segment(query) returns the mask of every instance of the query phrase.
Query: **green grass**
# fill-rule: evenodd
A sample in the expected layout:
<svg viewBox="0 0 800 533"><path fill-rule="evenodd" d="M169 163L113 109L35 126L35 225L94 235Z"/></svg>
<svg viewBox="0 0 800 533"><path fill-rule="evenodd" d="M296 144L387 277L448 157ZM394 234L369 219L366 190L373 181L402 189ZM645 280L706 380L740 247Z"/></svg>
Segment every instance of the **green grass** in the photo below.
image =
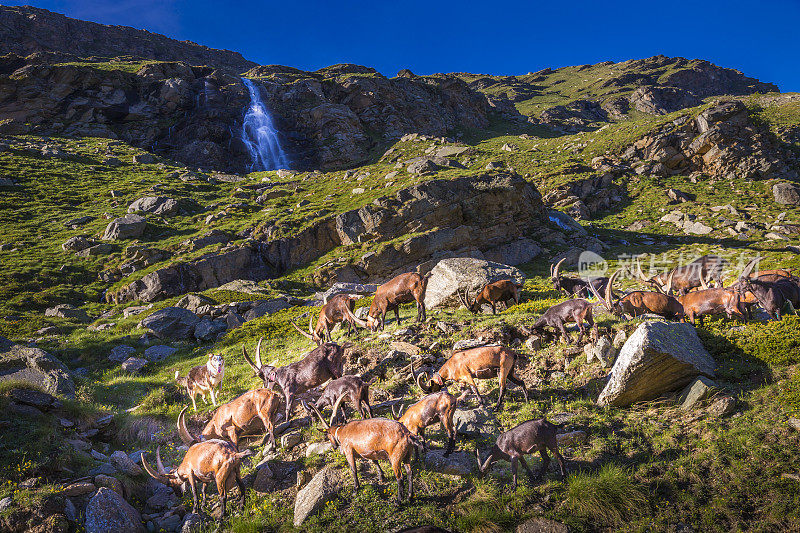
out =
<svg viewBox="0 0 800 533"><path fill-rule="evenodd" d="M599 471L592 473L580 472L569 475L566 505L579 516L591 522L612 526L618 525L646 511L647 507L647 497L633 477L631 472L616 464L610 463L602 466Z"/></svg>

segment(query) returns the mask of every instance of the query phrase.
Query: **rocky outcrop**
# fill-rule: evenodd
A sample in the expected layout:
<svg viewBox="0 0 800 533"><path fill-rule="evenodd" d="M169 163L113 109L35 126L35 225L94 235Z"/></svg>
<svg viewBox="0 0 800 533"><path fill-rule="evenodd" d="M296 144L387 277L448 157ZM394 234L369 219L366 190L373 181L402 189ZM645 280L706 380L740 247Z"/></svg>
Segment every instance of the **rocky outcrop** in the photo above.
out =
<svg viewBox="0 0 800 533"><path fill-rule="evenodd" d="M140 213L140 212L168 217L177 214L179 209L178 202L174 199L163 197L144 197L136 200L128 206L128 213Z"/></svg>
<svg viewBox="0 0 800 533"><path fill-rule="evenodd" d="M29 384L32 388L41 388L52 394L73 397L75 392L75 386L71 374L64 364L48 353L41 349L15 344L0 336L0 382L9 381Z"/></svg>
<svg viewBox="0 0 800 533"><path fill-rule="evenodd" d="M195 327L199 321L198 316L186 309L178 307L167 307L153 313L142 320L142 326L150 330L158 337L162 339L185 339L193 336Z"/></svg>
<svg viewBox="0 0 800 533"><path fill-rule="evenodd" d="M607 210L621 202L625 196L624 190L614 182L614 172L607 171L601 174L591 176L587 178L571 181L565 185L559 186L551 190L544 196L543 201L549 206L563 210L575 219L580 220L588 219L600 212Z"/></svg>
<svg viewBox="0 0 800 533"><path fill-rule="evenodd" d="M694 107L701 104L702 100L691 93L682 89L675 87L651 86L645 86L636 90L630 95L629 100L632 107L637 110L643 112L656 115L660 115L669 113L689 107Z"/></svg>
<svg viewBox="0 0 800 533"><path fill-rule="evenodd" d="M798 179L798 171L786 162L793 160L786 147L776 142L770 133L753 122L744 104L737 100L718 103L702 112L694 120L690 117L681 117L657 129L634 143L622 154L621 159L637 173L664 176L680 174L685 175L695 172L719 179L760 179L775 178Z"/></svg>
<svg viewBox="0 0 800 533"><path fill-rule="evenodd" d="M433 180L401 190L394 195L381 198L363 207L327 218L294 236L265 242L252 241L243 246L217 254L208 254L193 262L172 265L152 272L107 297L118 301L141 300L148 301L216 287L236 279L263 280L312 261L336 247L370 240L379 242L395 239L392 243L367 253L347 268L358 278L347 281L384 280L400 272L413 270L419 263L434 258L464 255L483 257L484 251L490 255L504 245L525 239L530 240L552 231L544 228L545 212L538 191L521 177L514 175L483 175L449 180ZM411 237L398 241L397 237L412 233Z"/></svg>
<svg viewBox="0 0 800 533"><path fill-rule="evenodd" d="M3 30L0 40L0 49L23 56L35 53L46 56L50 54L62 61L93 56L99 58L113 58L119 56L129 56L162 61L188 61L195 64L228 69L234 72L241 72L256 65L246 60L237 52L210 48L187 41L180 41L146 31L124 26L102 24L74 19L44 9L27 6L1 6L0 11L0 26Z"/></svg>
<svg viewBox="0 0 800 533"><path fill-rule="evenodd" d="M449 258L434 262L420 265L420 273L430 273L425 293L425 305L428 309L445 306L461 306L458 291L468 290L472 297L488 283L503 279L510 279L516 283L521 284L526 280L524 274L516 268L501 264L473 258Z"/></svg>
<svg viewBox="0 0 800 533"><path fill-rule="evenodd" d="M108 240L119 240L140 237L146 229L147 223L144 217L136 214L128 214L112 221L107 227L102 238Z"/></svg>
<svg viewBox="0 0 800 533"><path fill-rule="evenodd" d="M775 201L780 204L785 205L800 205L800 184L785 182L780 182L773 185L772 190Z"/></svg>
<svg viewBox="0 0 800 533"><path fill-rule="evenodd" d="M316 474L307 485L299 491L295 500L293 522L295 527L300 527L306 519L319 511L325 503L331 500L344 486L344 481L338 471L331 468L327 467Z"/></svg>
<svg viewBox="0 0 800 533"><path fill-rule="evenodd" d="M86 511L85 529L87 533L106 533L112 531L119 533L144 533L145 530L139 512L128 503L118 494L109 488L101 487L88 503Z"/></svg>
<svg viewBox="0 0 800 533"><path fill-rule="evenodd" d="M624 344L613 367L607 384L598 399L598 405L627 406L639 401L651 400L669 392L675 391L689 384L699 375L713 377L715 373L716 363L703 346L692 325L685 323L671 323L655 321L642 323Z"/></svg>

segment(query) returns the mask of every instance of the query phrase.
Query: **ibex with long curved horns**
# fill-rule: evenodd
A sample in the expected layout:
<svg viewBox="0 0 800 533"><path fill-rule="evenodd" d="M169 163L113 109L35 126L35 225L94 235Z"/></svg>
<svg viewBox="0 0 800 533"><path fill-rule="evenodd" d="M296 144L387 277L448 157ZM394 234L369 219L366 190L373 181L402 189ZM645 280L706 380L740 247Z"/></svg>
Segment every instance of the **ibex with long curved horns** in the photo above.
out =
<svg viewBox="0 0 800 533"><path fill-rule="evenodd" d="M619 270L612 275L606 288L605 298L601 296L593 287L589 287L594 295L608 311L618 316L626 315L634 317L650 313L670 319L681 319L684 313L683 307L677 299L667 294L649 291L634 291L626 294L614 302L612 291L613 283L622 270ZM671 286L673 271L667 281L667 287Z"/></svg>
<svg viewBox="0 0 800 533"><path fill-rule="evenodd" d="M710 255L701 257L686 265L669 270L649 278L645 276L641 268L641 265L637 257L637 276L642 281L654 287L658 291L669 295L673 289L681 295L685 294L692 289L700 287L705 290L710 288L709 282L714 280L718 288L723 288L722 277L723 270L727 262L719 256ZM671 286L666 286L671 274L672 278Z"/></svg>
<svg viewBox="0 0 800 533"><path fill-rule="evenodd" d="M226 512L227 492L234 484L238 486L241 496L241 506L244 506L245 487L240 476L240 470L242 459L253 454L251 450L238 452L233 444L223 440L215 439L202 441L191 435L186 427L184 418L187 407L182 410L178 420L178 431L183 441L189 448L178 468L165 468L160 457L160 445L156 451L157 470L153 470L142 454L142 464L146 472L155 479L173 488L176 494L180 495L184 493L187 486L191 489L193 505L192 512L199 513L199 506L197 492L197 484L202 485L202 499L205 506L207 484L215 483L219 494L222 511L219 521L220 525L224 520Z"/></svg>
<svg viewBox="0 0 800 533"><path fill-rule="evenodd" d="M580 278L564 276L560 274L560 269L562 264L567 258L563 258L554 265L550 265L551 280L555 289L571 298L576 296L578 297L587 298L591 296L589 289L589 285L593 285L598 292L604 292L608 282L608 277L596 277L588 281Z"/></svg>

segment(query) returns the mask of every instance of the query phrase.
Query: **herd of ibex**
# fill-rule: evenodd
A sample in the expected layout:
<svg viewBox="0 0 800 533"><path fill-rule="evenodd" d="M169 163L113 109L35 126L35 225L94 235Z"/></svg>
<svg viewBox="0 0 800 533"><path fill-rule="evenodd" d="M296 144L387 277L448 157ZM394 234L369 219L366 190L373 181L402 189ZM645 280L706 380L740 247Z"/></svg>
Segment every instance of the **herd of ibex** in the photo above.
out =
<svg viewBox="0 0 800 533"><path fill-rule="evenodd" d="M370 381L344 373L345 347L331 341L331 329L347 323L348 333L359 327L375 331L383 329L387 312L394 311L398 324L400 304L416 302L418 323L426 320L424 297L429 275L405 273L378 287L365 319L355 316L355 296L341 293L332 297L321 307L315 326L311 316L307 333L292 323L299 332L318 345L301 360L279 368L262 363L260 339L252 361L243 345L243 357L264 386L247 392L218 408L199 436L192 435L185 424L185 407L178 417L178 433L188 448L181 465L172 470L164 467L157 449L155 471L142 456L143 466L151 476L179 490L191 489L194 512L198 512L197 484L202 485L203 504L207 484L216 483L224 518L228 490L237 484L244 502L244 487L239 473L242 459L252 453L238 451L242 437L263 429L262 445L267 439L275 447L276 421L282 416L281 427L290 427L296 401L307 391L323 388L317 402L300 401L308 416L317 416L331 445L345 455L358 490L356 456L373 462L382 481L384 476L377 460L389 460L398 484L397 501L402 501L404 472L409 500L413 499L412 461L427 449L424 428L440 421L447 436L446 457L453 452L457 440L453 417L457 408L471 392L484 405L475 380L499 378L499 391L495 409L501 409L508 381L521 388L526 402L529 394L523 380L514 375L515 364L523 357L506 346L490 345L455 351L436 372L414 371L412 361L410 376L426 395L405 409L390 407L395 419L375 417L369 399ZM657 315L667 319L696 322L706 315L721 314L746 320L751 314L750 306L758 304L775 320L785 311L800 308L800 280L784 269L753 273L757 258L746 265L735 284L723 288L722 275L726 262L718 256L704 256L693 262L652 277L645 276L637 260L634 276L654 289L615 294L613 286L623 270L587 281L559 273L563 260L549 267L554 288L571 298L549 308L531 327L531 331L545 337L551 329L566 341L573 342L565 326L575 322L581 341L588 325L596 337L592 296L609 312L622 317ZM566 469L556 441L557 427L543 419L526 421L500 435L483 463L478 452L479 471L485 472L495 460L503 459L511 462L514 486L517 481L517 463L521 463L532 480L543 475L549 463L548 450L555 455L563 478ZM209 396L216 407L216 392L223 375L223 357L211 354L206 365L192 369L185 378L175 378L186 389L196 410L195 395ZM456 294L464 306L473 314L488 305L494 315L497 304L519 303L521 286L508 279L486 284L472 299L467 292ZM523 456L538 450L542 457L540 472L534 477ZM347 398L360 420L339 420L340 407ZM457 383L464 392L458 398L447 392L447 382ZM327 422L319 410L331 406L331 416Z"/></svg>

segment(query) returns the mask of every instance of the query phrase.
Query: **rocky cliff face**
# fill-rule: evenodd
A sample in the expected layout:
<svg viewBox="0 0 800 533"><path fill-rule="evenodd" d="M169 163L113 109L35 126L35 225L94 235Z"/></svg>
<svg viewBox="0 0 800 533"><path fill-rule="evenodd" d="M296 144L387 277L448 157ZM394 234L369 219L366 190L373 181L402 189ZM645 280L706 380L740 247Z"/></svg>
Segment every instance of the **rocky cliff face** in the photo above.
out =
<svg viewBox="0 0 800 533"><path fill-rule="evenodd" d="M189 262L161 268L109 295L107 299L121 301L139 300L151 301L189 292L213 288L235 279L263 280L311 262L337 247L362 243L387 243L371 250L353 262L319 270L330 281L381 281L403 271L413 270L419 263L432 258L469 255L515 264L529 261L540 252L537 241L552 237L553 231L545 227L546 217L540 194L532 185L517 175L482 175L451 180L435 180L400 190L396 195L381 198L359 209L348 211L324 220L291 237L266 242L254 240L244 246L236 247Z"/></svg>
<svg viewBox="0 0 800 533"><path fill-rule="evenodd" d="M242 73L256 64L246 60L237 52L210 48L188 41L180 41L146 31L123 26L112 26L74 19L43 9L27 6L0 6L0 50L22 56L33 54L48 56L50 61L57 60L65 61L91 57L107 59L122 56L163 61L183 61L193 65L204 65Z"/></svg>

